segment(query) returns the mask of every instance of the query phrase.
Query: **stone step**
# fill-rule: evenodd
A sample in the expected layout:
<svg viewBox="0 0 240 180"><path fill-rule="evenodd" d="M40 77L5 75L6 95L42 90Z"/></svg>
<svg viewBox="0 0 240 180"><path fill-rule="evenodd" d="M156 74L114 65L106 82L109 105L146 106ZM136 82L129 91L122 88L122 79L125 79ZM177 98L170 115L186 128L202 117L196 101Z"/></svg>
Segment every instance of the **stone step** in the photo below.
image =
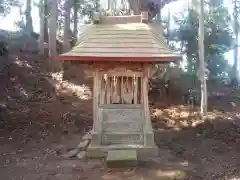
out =
<svg viewBox="0 0 240 180"><path fill-rule="evenodd" d="M114 150L136 150L138 154L138 159L141 160L145 160L150 157L154 157L158 155L158 148L155 146L146 146L139 144L114 144L110 145L92 146L90 145L88 148L88 157L94 158L95 157L107 157L109 151Z"/></svg>
<svg viewBox="0 0 240 180"><path fill-rule="evenodd" d="M122 144L136 144L134 145L140 144L144 144L144 137L143 133L136 132L104 132L102 135L102 140L101 144L104 145Z"/></svg>
<svg viewBox="0 0 240 180"><path fill-rule="evenodd" d="M133 166L137 166L138 162L137 153L137 151L133 149L131 150L109 150L107 154L106 161L108 167L122 167Z"/></svg>
<svg viewBox="0 0 240 180"><path fill-rule="evenodd" d="M119 122L115 121L107 121L109 122L104 122L103 125L103 132L114 132L118 131L127 132L143 132L143 126L141 122L137 121L123 121Z"/></svg>

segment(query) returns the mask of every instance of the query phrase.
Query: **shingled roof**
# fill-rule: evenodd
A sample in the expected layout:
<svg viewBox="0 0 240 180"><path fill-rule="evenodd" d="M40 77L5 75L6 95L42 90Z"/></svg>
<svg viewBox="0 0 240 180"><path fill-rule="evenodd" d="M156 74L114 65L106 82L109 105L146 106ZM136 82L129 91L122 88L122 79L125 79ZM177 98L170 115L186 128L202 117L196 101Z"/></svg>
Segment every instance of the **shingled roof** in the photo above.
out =
<svg viewBox="0 0 240 180"><path fill-rule="evenodd" d="M70 51L66 53L59 56L58 59L62 60L101 61L123 61L150 62L173 61L180 60L181 56L173 52L168 48L164 38L162 30L151 24L138 23L118 24L114 24L110 23L115 19L104 19L104 24L100 24L88 25L81 28L82 32L79 38L79 44Z"/></svg>

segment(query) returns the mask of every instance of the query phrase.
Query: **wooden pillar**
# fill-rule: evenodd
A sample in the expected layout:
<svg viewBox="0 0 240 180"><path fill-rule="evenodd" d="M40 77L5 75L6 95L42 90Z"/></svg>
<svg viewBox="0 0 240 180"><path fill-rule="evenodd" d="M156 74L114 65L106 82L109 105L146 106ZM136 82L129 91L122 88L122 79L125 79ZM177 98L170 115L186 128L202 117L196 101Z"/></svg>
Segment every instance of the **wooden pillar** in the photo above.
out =
<svg viewBox="0 0 240 180"><path fill-rule="evenodd" d="M148 94L148 79L150 75L150 71L151 69L150 65L146 64L144 64L143 67L143 77L142 81L143 83L142 87L143 97L142 96L143 100L144 109L145 119L144 136L144 145L147 146L154 146L155 142L154 141L154 135L152 131L152 127L150 115L149 109Z"/></svg>
<svg viewBox="0 0 240 180"><path fill-rule="evenodd" d="M144 110L145 113L146 129L149 129L151 126L150 127L148 126L152 124L149 124L150 118L149 108L148 99L148 81L149 71L149 67L146 63L146 66L145 64L143 68L144 74L143 72L142 86L143 98L142 96L143 100Z"/></svg>
<svg viewBox="0 0 240 180"><path fill-rule="evenodd" d="M91 145L94 146L100 146L101 140L101 117L99 117L99 99L100 87L99 74L99 70L96 68L94 68L93 73L93 125L92 138Z"/></svg>
<svg viewBox="0 0 240 180"><path fill-rule="evenodd" d="M98 120L97 115L98 117L98 113L99 97L100 84L99 77L99 71L98 69L94 69L93 76L94 74L93 78L94 76L93 83L93 131L98 132L99 128L98 126L99 122L97 122Z"/></svg>

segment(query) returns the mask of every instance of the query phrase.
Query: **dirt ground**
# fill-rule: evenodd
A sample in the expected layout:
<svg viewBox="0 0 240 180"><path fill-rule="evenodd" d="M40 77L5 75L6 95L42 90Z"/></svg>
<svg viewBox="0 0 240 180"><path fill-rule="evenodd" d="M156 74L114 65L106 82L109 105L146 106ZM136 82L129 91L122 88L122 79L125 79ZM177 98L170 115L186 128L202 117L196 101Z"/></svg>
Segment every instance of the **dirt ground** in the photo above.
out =
<svg viewBox="0 0 240 180"><path fill-rule="evenodd" d="M4 97L1 102L7 104L7 111L1 110L2 116L0 124L0 170L1 180L119 180L164 180L173 179L200 180L240 180L240 131L238 110L240 103L237 98L231 99L230 97L210 98L209 105L211 107L207 121L200 121L196 110L172 103L170 99L166 101L154 96L150 102L156 142L159 148L159 156L140 163L137 168L128 168L108 169L102 159L81 161L77 159L65 159L60 156L76 146L84 132L92 128L92 103L85 84L80 87L79 93L70 93L66 90L56 94L52 85L46 80L45 69L45 60L35 55L20 54L12 55L1 79L1 91Z"/></svg>

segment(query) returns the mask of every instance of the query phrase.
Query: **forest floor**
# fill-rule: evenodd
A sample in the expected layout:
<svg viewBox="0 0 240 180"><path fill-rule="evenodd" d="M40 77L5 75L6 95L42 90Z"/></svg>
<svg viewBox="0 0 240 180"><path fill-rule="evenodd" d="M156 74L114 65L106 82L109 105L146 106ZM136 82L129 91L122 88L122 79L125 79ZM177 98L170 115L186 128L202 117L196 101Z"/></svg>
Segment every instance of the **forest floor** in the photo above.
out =
<svg viewBox="0 0 240 180"><path fill-rule="evenodd" d="M103 160L97 159L82 161L78 159L66 159L61 156L70 149L75 148L80 141L82 135L92 127L92 106L90 90L86 85L79 86L79 93L66 93L68 90L56 93L52 85L46 80L44 60L35 55L19 54L12 55L0 82L1 94L8 98L2 101L7 104L7 112L2 111L2 118L0 124L0 170L1 180L124 180L164 180L173 179L200 180L240 180L240 126L238 110L240 103L239 98L223 97L210 99L209 104L210 108L207 120L202 122L194 109L180 105L173 104L170 100L164 101L155 96L151 97L150 103L156 142L159 148L159 156L146 162L142 162L137 168L121 168L113 169L107 168Z"/></svg>

